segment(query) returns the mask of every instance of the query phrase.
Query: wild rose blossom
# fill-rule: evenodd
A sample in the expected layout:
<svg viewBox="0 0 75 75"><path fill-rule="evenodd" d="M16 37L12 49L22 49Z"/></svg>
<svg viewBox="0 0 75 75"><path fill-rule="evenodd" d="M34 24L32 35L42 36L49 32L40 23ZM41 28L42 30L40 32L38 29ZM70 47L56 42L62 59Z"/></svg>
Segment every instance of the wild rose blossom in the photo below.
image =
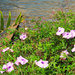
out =
<svg viewBox="0 0 75 75"><path fill-rule="evenodd" d="M66 49L65 51L62 51L60 57L60 59L61 57L64 61L69 53Z"/></svg>
<svg viewBox="0 0 75 75"><path fill-rule="evenodd" d="M60 27L58 27L58 31L57 31L56 35L60 35L63 34L65 29Z"/></svg>
<svg viewBox="0 0 75 75"><path fill-rule="evenodd" d="M75 44L74 47L74 48L70 51L75 52Z"/></svg>
<svg viewBox="0 0 75 75"><path fill-rule="evenodd" d="M20 35L20 39L23 40L25 40L27 37L26 33L22 33L24 34Z"/></svg>
<svg viewBox="0 0 75 75"><path fill-rule="evenodd" d="M48 61L43 61L41 58L38 62L35 60L36 65L42 68L44 68L48 67Z"/></svg>
<svg viewBox="0 0 75 75"><path fill-rule="evenodd" d="M25 64L29 61L21 56L20 56L18 57L17 58L17 59L15 63L17 66L20 64L24 65Z"/></svg>
<svg viewBox="0 0 75 75"><path fill-rule="evenodd" d="M69 39L74 37L72 35L70 32L64 32L63 34L63 38Z"/></svg>

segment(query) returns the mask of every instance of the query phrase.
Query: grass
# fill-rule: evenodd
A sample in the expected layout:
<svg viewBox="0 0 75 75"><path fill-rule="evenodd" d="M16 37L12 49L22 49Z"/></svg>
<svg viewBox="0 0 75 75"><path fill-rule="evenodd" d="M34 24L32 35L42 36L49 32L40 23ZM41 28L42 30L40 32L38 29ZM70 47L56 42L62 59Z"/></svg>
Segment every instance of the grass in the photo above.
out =
<svg viewBox="0 0 75 75"><path fill-rule="evenodd" d="M28 60L28 63L27 63L23 65L19 64L21 65L18 66L14 64L14 70L8 73L6 72L3 73L3 75L74 75L75 69L75 52L73 52L71 51L75 44L75 38L67 39L62 37L62 35L58 36L56 34L57 30L58 32L58 27L60 27L64 28L66 32L70 32L70 30L75 30L75 13L71 11L64 13L66 12L57 11L59 12L54 15L55 20L56 19L58 20L55 22L48 21L46 22L40 23L40 20L36 22L33 28L33 30L29 29L25 30L24 28L20 28L17 30L16 30L14 38L17 41L13 42L12 40L7 42L5 41L6 39L7 38L3 39L2 39L0 43L2 43L1 46L1 50L6 48L9 47L15 52L10 52L9 50L3 53L2 51L1 54L2 54L0 60L1 60L0 63L1 64L0 67L2 68L4 64L8 64L6 63L11 62L15 63L17 57L21 56L20 55ZM41 59L45 61L46 59L48 62L48 67L46 68L41 68L35 64L35 60L39 61ZM68 51L70 55L67 58L66 56L66 60L62 60L60 59L60 55L62 51L66 50L67 48L67 52ZM19 38L22 33L26 33L27 34L27 38L24 40L23 41ZM34 19L33 21L35 21Z"/></svg>

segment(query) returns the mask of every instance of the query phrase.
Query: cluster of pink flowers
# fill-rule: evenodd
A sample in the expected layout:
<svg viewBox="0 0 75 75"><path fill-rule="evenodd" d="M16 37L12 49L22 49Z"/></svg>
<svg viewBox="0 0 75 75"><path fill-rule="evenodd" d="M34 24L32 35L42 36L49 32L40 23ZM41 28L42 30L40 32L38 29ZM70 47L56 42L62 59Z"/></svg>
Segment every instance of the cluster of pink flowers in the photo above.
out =
<svg viewBox="0 0 75 75"><path fill-rule="evenodd" d="M58 31L57 31L56 35L61 35L62 33L63 37L63 38L70 39L70 38L74 38L75 36L75 30L70 30L70 32L64 32L65 29L64 28L58 27Z"/></svg>
<svg viewBox="0 0 75 75"><path fill-rule="evenodd" d="M5 68L7 73L8 72L12 72L10 71L14 70L13 64L15 64L11 62L8 63L3 65L3 68L2 69L4 70ZM21 56L20 56L18 57L17 58L17 59L15 63L16 65L22 64L23 65L27 63L29 61L26 59ZM3 73L5 72L5 71L1 71L0 72Z"/></svg>
<svg viewBox="0 0 75 75"><path fill-rule="evenodd" d="M61 35L62 33L63 37L63 38L70 39L70 38L74 38L75 36L75 30L70 30L70 32L64 32L65 29L60 27L58 27L58 32L57 30L56 35ZM69 51L68 53L66 49L65 51L62 51L60 57L61 58L64 60L65 60L69 53ZM75 44L74 47L74 48L70 51L75 52Z"/></svg>
<svg viewBox="0 0 75 75"><path fill-rule="evenodd" d="M4 70L5 68L7 73L8 72L12 72L10 71L14 70L13 64L16 64L18 66L20 64L24 65L25 64L29 61L28 60L21 56L20 56L18 57L17 58L17 59L15 63L10 62L6 64L4 64L2 69ZM49 67L48 66L48 61L43 61L41 58L41 60L37 62L35 59L35 64L40 67L43 68ZM4 73L5 71L0 71L0 73Z"/></svg>
<svg viewBox="0 0 75 75"><path fill-rule="evenodd" d="M66 50L64 51L62 51L60 57L62 60L65 60L69 54L70 53ZM74 44L74 49L73 47L71 51L74 52L75 52L75 46Z"/></svg>
<svg viewBox="0 0 75 75"><path fill-rule="evenodd" d="M10 62L8 63L3 65L2 69L5 70L6 69L6 72L10 72L13 70L14 70L13 64L15 63ZM4 73L5 71L0 71L2 73Z"/></svg>
<svg viewBox="0 0 75 75"><path fill-rule="evenodd" d="M25 40L27 37L26 33L22 33L22 35L20 35L20 39L23 40Z"/></svg>

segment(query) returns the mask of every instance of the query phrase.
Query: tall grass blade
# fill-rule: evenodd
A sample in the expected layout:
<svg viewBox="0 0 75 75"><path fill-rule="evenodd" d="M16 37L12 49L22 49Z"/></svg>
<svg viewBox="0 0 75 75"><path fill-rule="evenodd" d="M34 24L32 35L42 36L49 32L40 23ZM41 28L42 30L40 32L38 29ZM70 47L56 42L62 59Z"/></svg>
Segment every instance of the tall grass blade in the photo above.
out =
<svg viewBox="0 0 75 75"><path fill-rule="evenodd" d="M1 11L0 10L1 18L1 24L0 29L3 30L4 28L4 24L3 15Z"/></svg>
<svg viewBox="0 0 75 75"><path fill-rule="evenodd" d="M8 28L11 22L11 12L9 12L8 21L7 22L7 26L6 27Z"/></svg>
<svg viewBox="0 0 75 75"><path fill-rule="evenodd" d="M20 13L15 22L15 25L18 23L21 17L21 13Z"/></svg>
<svg viewBox="0 0 75 75"><path fill-rule="evenodd" d="M21 17L19 21L20 24L22 22L26 19L22 17Z"/></svg>

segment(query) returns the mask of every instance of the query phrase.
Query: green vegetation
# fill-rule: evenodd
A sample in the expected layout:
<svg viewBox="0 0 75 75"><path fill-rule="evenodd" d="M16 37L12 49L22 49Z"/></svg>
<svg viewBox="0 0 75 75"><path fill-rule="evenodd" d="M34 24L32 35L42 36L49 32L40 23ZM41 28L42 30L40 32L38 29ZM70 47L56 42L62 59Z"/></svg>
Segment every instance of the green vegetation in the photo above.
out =
<svg viewBox="0 0 75 75"><path fill-rule="evenodd" d="M25 18L22 17L24 16L20 13L15 21L15 26L17 23L21 23L22 19L24 21Z"/></svg>
<svg viewBox="0 0 75 75"><path fill-rule="evenodd" d="M9 14L7 24L7 28L8 28L11 22L11 13L9 11Z"/></svg>
<svg viewBox="0 0 75 75"><path fill-rule="evenodd" d="M60 12L58 11L54 16L54 17L56 20L56 22L47 21L47 22L40 23L40 19L36 22L33 28L33 30L29 29L25 30L24 28L18 28L20 29L16 30L15 35L13 39L17 40L14 43L11 39L11 41L6 41L8 42L5 41L7 38L1 40L1 48L2 50L8 47L14 51L15 52L10 52L10 50L9 50L5 52L1 52L2 55L1 56L0 61L1 59L0 65L1 63L0 67L2 68L4 64L7 64L9 62L13 62L14 64L16 60L20 55L28 60L28 62L26 64L22 65L20 64L18 67L15 63L14 65L14 70L8 73L6 72L3 73L3 75L75 75L75 52L70 51L73 49L73 48L75 44L75 37L73 38L68 39L64 38L63 37L62 35L58 36L59 35L56 35L57 30L58 32L58 27L61 27L65 29L65 32L70 32L70 30L75 30L75 13L71 11L64 13L66 12ZM36 60L39 61L41 59L45 61L48 61L48 67L44 68L40 68L40 67L36 65L34 61ZM62 51L65 51L66 49L69 53L69 55L65 57L67 58L65 60L61 59L60 56ZM22 33L26 33L27 37L25 40L21 40L20 37L20 36ZM21 17L20 14L19 17ZM18 19L16 22L17 23ZM34 19L33 21L35 21ZM1 70L2 72L2 69Z"/></svg>
<svg viewBox="0 0 75 75"><path fill-rule="evenodd" d="M11 20L11 12L9 12L8 20L6 25L6 28L5 28L4 27L4 20L2 12L0 10L1 18L1 22L0 20L1 23L0 28L0 32L5 31L3 30L7 30L6 29L7 28L10 26ZM22 17L24 16L20 13L15 21L15 22L13 26L17 25L18 24L19 24L24 21L25 18Z"/></svg>
<svg viewBox="0 0 75 75"><path fill-rule="evenodd" d="M0 30L3 30L4 28L4 24L3 15L1 11L0 10L1 18L1 23Z"/></svg>

